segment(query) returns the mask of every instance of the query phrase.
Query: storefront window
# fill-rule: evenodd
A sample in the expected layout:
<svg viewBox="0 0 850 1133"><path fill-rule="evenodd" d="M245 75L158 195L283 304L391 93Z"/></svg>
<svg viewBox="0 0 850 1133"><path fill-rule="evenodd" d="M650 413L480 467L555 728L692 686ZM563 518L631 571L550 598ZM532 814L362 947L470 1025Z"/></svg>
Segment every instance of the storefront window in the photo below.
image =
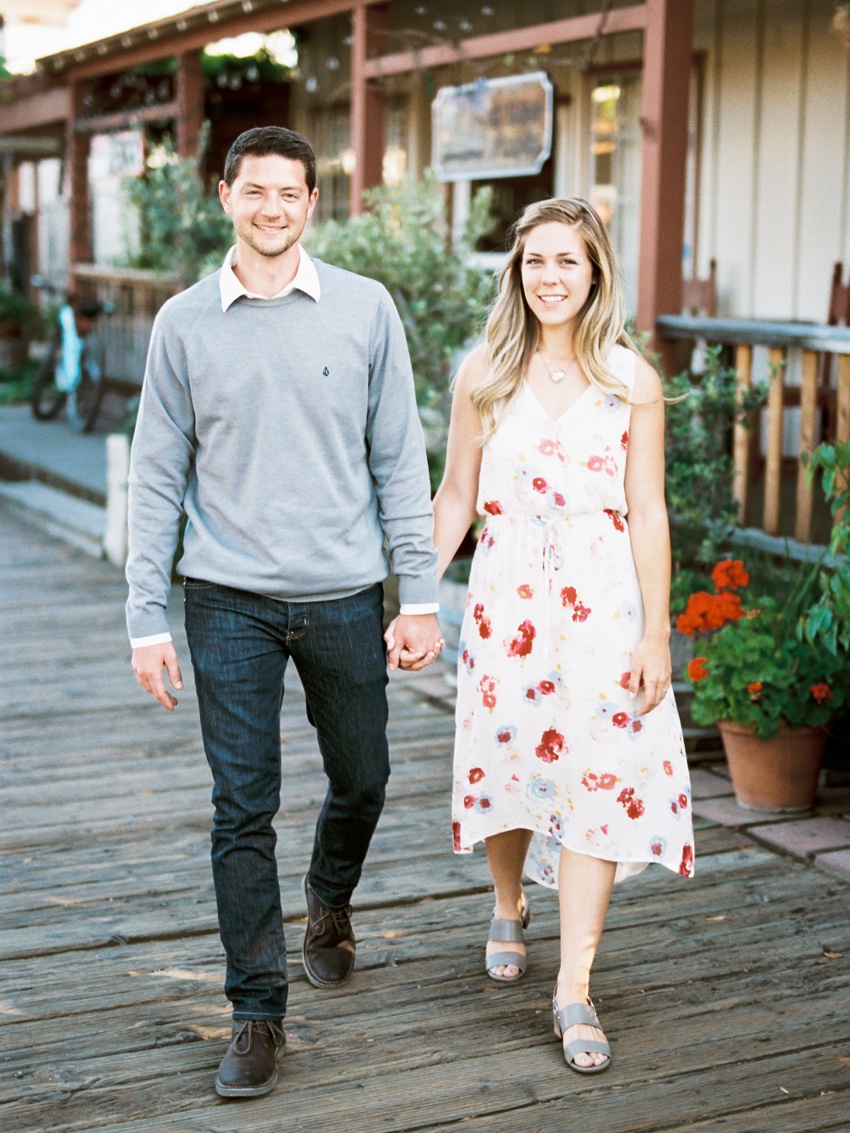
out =
<svg viewBox="0 0 850 1133"><path fill-rule="evenodd" d="M639 243L640 185L640 134L641 80L638 74L597 76L591 90L591 177L590 200L607 226L624 278L627 306L630 313L635 310L637 295L637 267Z"/></svg>
<svg viewBox="0 0 850 1133"><path fill-rule="evenodd" d="M350 143L349 107L324 107L313 112L312 141L316 155L319 196L315 217L317 221L332 219L344 220L349 214L349 185L353 159Z"/></svg>

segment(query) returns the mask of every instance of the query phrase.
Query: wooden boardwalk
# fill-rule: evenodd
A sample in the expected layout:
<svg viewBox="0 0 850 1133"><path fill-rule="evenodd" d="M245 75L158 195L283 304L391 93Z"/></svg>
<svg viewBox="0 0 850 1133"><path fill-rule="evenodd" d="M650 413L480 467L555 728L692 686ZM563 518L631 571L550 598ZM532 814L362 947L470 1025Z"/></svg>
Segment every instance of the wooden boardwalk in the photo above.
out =
<svg viewBox="0 0 850 1133"><path fill-rule="evenodd" d="M328 1128L346 1133L486 1133L819 1133L850 1130L850 923L847 884L761 848L727 828L700 824L696 879L687 882L654 868L615 891L593 990L615 1054L613 1070L596 1079L567 1071L549 1022L549 1001L557 964L555 894L533 888L529 975L516 988L494 985L482 972L483 945L492 902L483 854L452 856L447 826L452 717L410 678L392 682L392 775L390 796L357 897L358 970L349 986L337 993L321 993L306 983L299 957L304 915L300 886L323 785L315 743L297 686L290 688L283 716L285 783L279 849L292 983L281 1083L268 1097L238 1104L217 1099L211 1083L230 1031L208 859L210 777L202 754L189 673L178 711L170 717L136 688L127 663L121 575L0 511L0 609L2 613L0 801L0 1128L10 1133L75 1130L119 1133L280 1133Z"/></svg>

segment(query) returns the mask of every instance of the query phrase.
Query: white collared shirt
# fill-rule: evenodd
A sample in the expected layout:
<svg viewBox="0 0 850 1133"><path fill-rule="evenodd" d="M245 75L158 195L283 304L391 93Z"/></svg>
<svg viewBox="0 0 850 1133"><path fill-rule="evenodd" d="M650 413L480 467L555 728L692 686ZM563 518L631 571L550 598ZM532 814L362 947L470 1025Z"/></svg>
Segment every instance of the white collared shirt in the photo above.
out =
<svg viewBox="0 0 850 1133"><path fill-rule="evenodd" d="M302 291L317 302L320 298L320 285L315 266L303 248L299 245L300 258L298 268L294 277L280 292L273 296L263 296L250 292L238 278L234 270L237 248L235 244L227 251L220 274L220 290L222 310L225 314L229 308L240 296L258 300L277 299L285 296L297 289Z"/></svg>

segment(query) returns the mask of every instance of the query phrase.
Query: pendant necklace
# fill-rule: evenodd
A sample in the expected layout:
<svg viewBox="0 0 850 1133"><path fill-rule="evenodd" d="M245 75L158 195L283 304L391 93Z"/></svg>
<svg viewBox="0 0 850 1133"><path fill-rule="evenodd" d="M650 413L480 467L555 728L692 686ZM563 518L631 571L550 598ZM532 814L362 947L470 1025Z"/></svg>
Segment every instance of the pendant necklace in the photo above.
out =
<svg viewBox="0 0 850 1133"><path fill-rule="evenodd" d="M538 349L537 353L541 360L552 382L556 384L560 383L566 377L566 369L551 370L541 352ZM570 360L574 361L575 359Z"/></svg>

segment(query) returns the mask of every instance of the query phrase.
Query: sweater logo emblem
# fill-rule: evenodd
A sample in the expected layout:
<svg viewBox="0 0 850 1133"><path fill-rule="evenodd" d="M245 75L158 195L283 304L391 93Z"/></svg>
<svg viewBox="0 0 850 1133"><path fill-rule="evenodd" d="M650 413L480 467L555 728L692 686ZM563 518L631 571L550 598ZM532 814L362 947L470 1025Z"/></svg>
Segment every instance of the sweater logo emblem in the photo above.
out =
<svg viewBox="0 0 850 1133"><path fill-rule="evenodd" d="M329 376L330 370L326 367L325 366L322 372L325 377Z"/></svg>

